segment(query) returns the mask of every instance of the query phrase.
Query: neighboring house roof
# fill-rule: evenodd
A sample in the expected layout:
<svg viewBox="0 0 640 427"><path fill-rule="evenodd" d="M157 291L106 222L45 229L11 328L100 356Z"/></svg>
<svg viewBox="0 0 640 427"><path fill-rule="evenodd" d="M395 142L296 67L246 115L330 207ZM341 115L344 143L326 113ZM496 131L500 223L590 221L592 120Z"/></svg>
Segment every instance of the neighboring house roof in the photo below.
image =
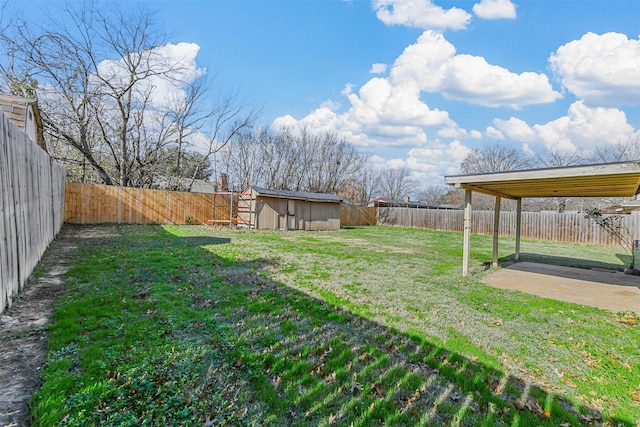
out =
<svg viewBox="0 0 640 427"><path fill-rule="evenodd" d="M458 207L454 205L448 204L430 204L425 202L419 201L415 201L400 199L388 199L383 197L379 197L370 201L369 204L370 207L405 207L409 208L430 209L458 209Z"/></svg>
<svg viewBox="0 0 640 427"><path fill-rule="evenodd" d="M39 109L36 100L7 94L0 94L0 111L4 112L10 120L24 132L28 133L27 125L30 119L33 120L35 127L35 135L29 135L37 144L44 148L44 144L43 127ZM33 117L28 116L30 111L33 113Z"/></svg>
<svg viewBox="0 0 640 427"><path fill-rule="evenodd" d="M627 211L626 211L622 205L611 205L613 206L608 206L601 209L600 210L601 213L606 214L627 214L631 212Z"/></svg>
<svg viewBox="0 0 640 427"><path fill-rule="evenodd" d="M189 178L163 177L158 177L155 182L155 188L164 189L173 188L177 183L184 191L188 191L194 193L200 193L211 194L218 191L218 187L216 181L208 181L197 179L193 180ZM190 185L190 191L185 189Z"/></svg>
<svg viewBox="0 0 640 427"><path fill-rule="evenodd" d="M258 196L262 196L278 198L301 200L305 201L318 202L339 203L343 200L336 195L324 193L318 193L304 192L281 190L275 190L252 186L251 188L256 192Z"/></svg>
<svg viewBox="0 0 640 427"><path fill-rule="evenodd" d="M208 181L197 179L194 180L190 190L190 192L197 193L214 193L218 191L218 184L214 181ZM186 181L190 182L191 180L187 179Z"/></svg>
<svg viewBox="0 0 640 427"><path fill-rule="evenodd" d="M636 213L640 212L640 200L636 199L631 200L627 201L621 203L621 206L625 213Z"/></svg>

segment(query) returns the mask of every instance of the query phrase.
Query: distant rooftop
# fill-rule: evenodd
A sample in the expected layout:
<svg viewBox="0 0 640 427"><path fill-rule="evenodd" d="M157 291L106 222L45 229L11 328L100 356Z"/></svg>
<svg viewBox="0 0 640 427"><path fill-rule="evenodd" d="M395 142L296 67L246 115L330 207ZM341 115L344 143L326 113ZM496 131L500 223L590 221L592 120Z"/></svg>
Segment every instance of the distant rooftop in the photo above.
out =
<svg viewBox="0 0 640 427"><path fill-rule="evenodd" d="M37 105L37 101L33 99L6 94L0 94L0 111L4 112L7 117L18 127L43 148L44 146L44 139L42 131L42 123L39 110ZM28 123L32 123L33 127L29 128Z"/></svg>
<svg viewBox="0 0 640 427"><path fill-rule="evenodd" d="M275 190L253 186L251 187L258 195L279 198L283 198L310 201L335 203L339 203L343 200L336 195L325 193L319 193L303 192L283 190Z"/></svg>

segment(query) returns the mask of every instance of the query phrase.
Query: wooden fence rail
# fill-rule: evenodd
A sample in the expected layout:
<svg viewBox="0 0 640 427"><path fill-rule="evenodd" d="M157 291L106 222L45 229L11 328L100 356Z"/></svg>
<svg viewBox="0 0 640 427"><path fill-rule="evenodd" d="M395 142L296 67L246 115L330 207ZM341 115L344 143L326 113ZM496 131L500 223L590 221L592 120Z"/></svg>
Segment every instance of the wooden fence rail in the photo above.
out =
<svg viewBox="0 0 640 427"><path fill-rule="evenodd" d="M340 210L341 227L354 226L358 226L377 225L377 208L373 207L356 206L354 205L342 204Z"/></svg>
<svg viewBox="0 0 640 427"><path fill-rule="evenodd" d="M521 236L527 238L559 242L591 244L605 246L614 246L618 244L610 234L606 233L593 221L586 219L583 214L565 213L559 214L555 213L523 212ZM445 231L463 231L463 224L464 212L460 210L442 210L399 208L379 208L378 219L378 224L424 228ZM477 234L493 234L494 211L474 211L472 215L472 233ZM501 212L499 234L503 236L515 236L516 222L516 212ZM618 217L619 226L630 230L631 236L637 238L640 228L640 215L624 215Z"/></svg>
<svg viewBox="0 0 640 427"><path fill-rule="evenodd" d="M76 224L118 223L125 224L202 224L213 218L214 194L208 194L181 192L77 183L68 182L66 191L65 214L65 222ZM219 214L228 216L229 205L227 199L225 207L223 198L218 198Z"/></svg>
<svg viewBox="0 0 640 427"><path fill-rule="evenodd" d="M63 222L64 198L66 172L63 167L52 162L48 154L2 114L0 114L0 295L0 313L12 302L12 298L20 291L51 241L59 232Z"/></svg>
<svg viewBox="0 0 640 427"><path fill-rule="evenodd" d="M67 183L64 221L71 223L182 224L203 224L210 220L228 221L230 216L229 193L209 194L178 192L71 183ZM390 225L423 228L445 231L463 231L463 211L401 208L372 208L342 204L341 209L341 226ZM572 243L583 243L610 246L617 245L611 236L581 214L563 214L522 212L522 237ZM492 234L494 212L474 211L472 232L478 234ZM515 212L501 212L499 235L515 236L516 218ZM640 230L640 215L627 215L620 218L621 225L633 230Z"/></svg>

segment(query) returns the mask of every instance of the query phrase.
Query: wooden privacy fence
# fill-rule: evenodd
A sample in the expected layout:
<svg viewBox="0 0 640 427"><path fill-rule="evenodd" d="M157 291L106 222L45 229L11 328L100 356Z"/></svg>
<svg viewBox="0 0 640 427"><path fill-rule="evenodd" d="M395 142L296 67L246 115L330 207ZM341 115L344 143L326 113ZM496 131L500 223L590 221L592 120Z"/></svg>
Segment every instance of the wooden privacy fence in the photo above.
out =
<svg viewBox="0 0 640 427"><path fill-rule="evenodd" d="M227 193L206 194L73 183L67 183L64 217L66 222L80 224L99 223L146 224L205 224L212 219L222 225L227 224L234 208L229 206L231 195ZM424 228L445 231L463 231L463 210L447 210L400 208L373 208L341 204L341 226L389 225ZM579 243L613 246L617 243L594 222L586 219L583 214L522 212L522 237L562 242ZM474 211L472 232L476 234L492 234L494 212ZM515 236L516 212L501 212L499 235ZM640 226L640 215L626 215L621 217L622 223L631 230L638 230ZM231 204L238 204L234 197Z"/></svg>
<svg viewBox="0 0 640 427"><path fill-rule="evenodd" d="M2 114L0 114L0 287L0 313L11 303L12 299L22 288L49 244L60 230L63 220L66 171L63 167L51 161L48 154Z"/></svg>
<svg viewBox="0 0 640 427"><path fill-rule="evenodd" d="M118 223L123 224L203 224L214 218L214 214L219 215L221 219L229 219L229 200L218 195L158 190L77 183L67 182L65 213L65 222L80 224ZM214 199L217 203L214 213Z"/></svg>
<svg viewBox="0 0 640 427"><path fill-rule="evenodd" d="M376 225L377 221L377 208L373 207L355 206L356 205L341 204L340 213L341 227L350 226L357 226Z"/></svg>
<svg viewBox="0 0 640 427"><path fill-rule="evenodd" d="M561 213L522 212L521 235L524 238L547 240L559 242L592 244L604 246L614 246L618 243L608 233L604 231L593 221L586 219L583 214ZM463 224L464 212L460 210L444 210L397 208L379 208L378 224L425 228L444 231L463 231ZM472 234L493 234L494 211L473 211L472 216ZM500 212L500 219L499 234L505 236L515 236L516 222L516 212ZM640 229L640 215L623 215L619 217L621 227L627 227L631 232L631 236L637 236Z"/></svg>
<svg viewBox="0 0 640 427"><path fill-rule="evenodd" d="M67 182L64 222L79 224L115 223L128 224L205 224L211 220L220 225L228 224L229 218L235 214L237 198L226 192L207 194L97 185ZM359 206L341 205L341 222L342 226L375 225L377 209ZM233 204L230 208L230 197Z"/></svg>

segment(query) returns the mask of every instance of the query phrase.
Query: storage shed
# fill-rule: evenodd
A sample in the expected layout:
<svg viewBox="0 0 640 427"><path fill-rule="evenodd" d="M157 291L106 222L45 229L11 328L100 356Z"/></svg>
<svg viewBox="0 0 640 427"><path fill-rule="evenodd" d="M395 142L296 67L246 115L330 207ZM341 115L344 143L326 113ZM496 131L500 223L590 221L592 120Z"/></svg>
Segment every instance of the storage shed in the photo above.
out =
<svg viewBox="0 0 640 427"><path fill-rule="evenodd" d="M240 195L237 210L238 224L257 229L294 230L340 230L340 207L341 199L335 195L323 193L316 193L274 190L258 187L251 187Z"/></svg>

